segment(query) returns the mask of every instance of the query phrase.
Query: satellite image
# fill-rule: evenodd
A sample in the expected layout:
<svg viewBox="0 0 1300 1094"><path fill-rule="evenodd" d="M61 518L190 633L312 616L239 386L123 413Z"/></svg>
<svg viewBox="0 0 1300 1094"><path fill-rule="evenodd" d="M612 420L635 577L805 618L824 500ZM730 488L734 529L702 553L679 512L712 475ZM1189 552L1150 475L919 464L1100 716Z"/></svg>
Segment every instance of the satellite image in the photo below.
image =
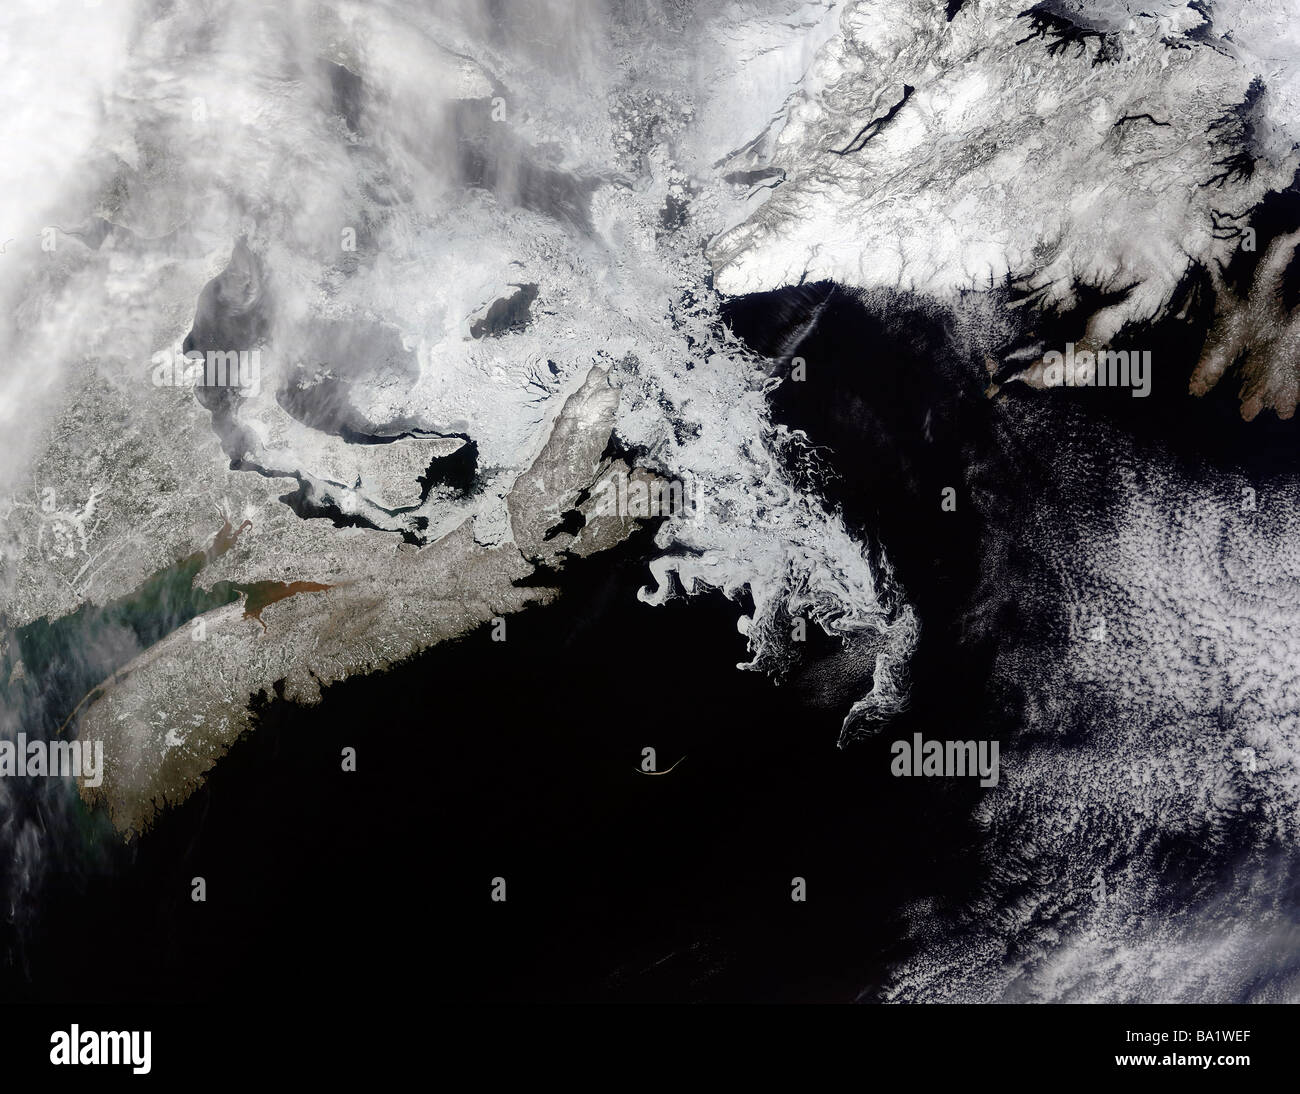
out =
<svg viewBox="0 0 1300 1094"><path fill-rule="evenodd" d="M1107 1069L1248 1067L1259 1007L1144 1019L1135 1005L1300 1003L1300 0L3 0L0 30L0 999L37 1018L22 1047L38 1063L161 1072L167 1017L126 1006L320 1007L357 1015L407 990L429 1004L877 1004L879 1014L988 1014L927 1004L1087 1004L1111 1023L1086 1046Z"/></svg>

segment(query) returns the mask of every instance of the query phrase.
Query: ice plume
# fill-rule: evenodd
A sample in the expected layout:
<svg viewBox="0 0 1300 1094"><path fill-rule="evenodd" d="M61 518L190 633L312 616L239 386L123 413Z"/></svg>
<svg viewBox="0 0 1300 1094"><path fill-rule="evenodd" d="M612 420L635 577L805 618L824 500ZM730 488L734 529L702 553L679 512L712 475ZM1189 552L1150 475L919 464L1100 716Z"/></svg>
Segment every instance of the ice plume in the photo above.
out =
<svg viewBox="0 0 1300 1094"><path fill-rule="evenodd" d="M661 529L656 543L667 552L650 565L655 585L641 589L640 600L660 605L674 594L673 578L687 596L702 586L720 589L735 600L748 596L754 611L738 620L738 629L746 635L752 660L738 667L782 675L796 658L792 641L794 622L802 620L845 642L875 665L863 697L855 702L844 721L841 743L901 710L906 701L906 667L918 637L918 621L894 583L891 567L883 556L873 561L863 544L849 533L841 517L807 496L796 493L770 464L764 476L746 484L731 471L695 464L696 485L705 501L688 520L672 518ZM762 465L752 467L762 476Z"/></svg>

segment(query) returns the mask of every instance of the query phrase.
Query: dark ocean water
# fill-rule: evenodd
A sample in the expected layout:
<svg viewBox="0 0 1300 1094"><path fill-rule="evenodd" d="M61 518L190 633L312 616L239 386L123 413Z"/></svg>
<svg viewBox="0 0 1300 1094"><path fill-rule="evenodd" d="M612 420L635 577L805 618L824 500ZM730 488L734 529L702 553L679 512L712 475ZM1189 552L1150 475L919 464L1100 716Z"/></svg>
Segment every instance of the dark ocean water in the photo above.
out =
<svg viewBox="0 0 1300 1094"><path fill-rule="evenodd" d="M53 883L28 958L31 982L11 989L24 997L200 1000L244 995L354 1001L413 981L431 998L496 1000L851 999L897 955L895 909L908 898L962 887L962 798L939 785L900 792L884 746L837 750L837 713L809 710L793 691L736 669L745 645L733 626L738 608L717 596L655 609L635 601L647 547L643 540L584 570L558 605L512 618L506 643L492 643L486 630L384 674L331 686L321 707L305 710L272 697L262 707L259 729L232 749L200 791L92 878L79 871ZM644 746L656 748L661 769L684 756L672 773L651 778L637 771ZM358 748L358 771L344 774L339 757L345 745ZM190 902L190 878L206 878L207 903ZM789 899L794 876L807 878L807 903ZM506 902L490 901L492 878L506 878ZM93 955L74 944L94 924ZM903 828L891 822L904 808L915 823Z"/></svg>

